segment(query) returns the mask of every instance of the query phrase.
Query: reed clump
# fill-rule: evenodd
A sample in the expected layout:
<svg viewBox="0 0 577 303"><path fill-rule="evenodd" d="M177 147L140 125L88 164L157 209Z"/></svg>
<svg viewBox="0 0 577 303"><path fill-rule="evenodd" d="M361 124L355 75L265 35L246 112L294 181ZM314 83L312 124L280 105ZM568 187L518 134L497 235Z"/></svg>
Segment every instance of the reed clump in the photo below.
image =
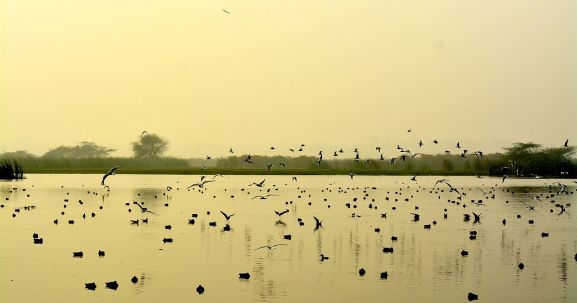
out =
<svg viewBox="0 0 577 303"><path fill-rule="evenodd" d="M0 160L0 179L5 179L9 180L16 179L23 179L24 177L24 173L21 165L16 161L15 160L3 159L4 160Z"/></svg>

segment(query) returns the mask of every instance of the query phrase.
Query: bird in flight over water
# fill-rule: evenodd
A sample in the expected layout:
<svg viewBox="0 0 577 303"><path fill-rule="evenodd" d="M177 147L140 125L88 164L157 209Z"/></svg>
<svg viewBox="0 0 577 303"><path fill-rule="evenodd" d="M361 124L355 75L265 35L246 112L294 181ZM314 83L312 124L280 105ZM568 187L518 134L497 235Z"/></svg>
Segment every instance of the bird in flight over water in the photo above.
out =
<svg viewBox="0 0 577 303"><path fill-rule="evenodd" d="M105 181L108 176L111 176L116 174L115 171L119 168L121 167L119 166L117 166L113 168L104 175L102 179L101 184L103 186L105 185Z"/></svg>
<svg viewBox="0 0 577 303"><path fill-rule="evenodd" d="M257 248L254 250L260 250L258 249L266 248L270 250L276 249L279 246L284 246L282 245L286 246L288 244L276 244L272 245L265 245Z"/></svg>

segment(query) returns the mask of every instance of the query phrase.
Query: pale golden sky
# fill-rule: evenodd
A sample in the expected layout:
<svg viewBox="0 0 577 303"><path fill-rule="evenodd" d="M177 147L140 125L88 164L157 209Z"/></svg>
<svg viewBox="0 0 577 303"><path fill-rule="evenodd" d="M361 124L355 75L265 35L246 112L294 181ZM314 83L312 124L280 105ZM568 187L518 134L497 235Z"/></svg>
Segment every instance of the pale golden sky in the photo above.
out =
<svg viewBox="0 0 577 303"><path fill-rule="evenodd" d="M566 138L577 145L577 1L485 0L420 1L400 0L311 1L241 0L122 0L79 1L75 0L0 0L0 152L24 149L39 155L61 144L69 145L87 140L118 149L117 155L130 155L128 143L136 139L142 130L159 133L170 141L169 155L194 156L226 154L229 147L244 153L265 153L271 144L284 150L302 143L309 144L311 154L340 147L374 151L376 144L385 147L385 156L391 155L397 143L413 147L422 138L425 152L437 152L452 147L458 141L474 150L496 151L514 141L533 141L547 145L561 145ZM433 147L430 141L436 137L442 143Z"/></svg>

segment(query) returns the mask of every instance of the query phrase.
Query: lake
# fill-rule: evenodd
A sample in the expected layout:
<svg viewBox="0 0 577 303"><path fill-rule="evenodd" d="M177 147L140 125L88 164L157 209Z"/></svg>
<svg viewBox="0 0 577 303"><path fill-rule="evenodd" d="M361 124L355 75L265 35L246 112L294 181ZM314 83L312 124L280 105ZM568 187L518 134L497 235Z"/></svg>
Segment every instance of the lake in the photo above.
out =
<svg viewBox="0 0 577 303"><path fill-rule="evenodd" d="M577 302L577 215L574 205L576 185L572 180L514 179L463 177L418 177L413 181L404 176L298 176L296 181L290 176L217 176L201 188L185 189L200 180L200 176L118 175L107 177L108 191L99 185L103 175L28 175L24 181L0 181L0 302L7 302L297 302L466 302L468 293L477 294L481 302ZM107 289L105 282L118 281L117 290ZM443 178L463 195L451 190L446 183L434 184ZM315 229L314 216L322 220L322 228ZM33 233L42 238L43 244L34 244ZM96 283L96 290L85 289L85 283ZM225 231L226 220L220 211L232 216ZM559 194L560 187L555 181L567 185L566 191ZM250 273L250 279L239 279L239 273ZM206 289L202 295L195 291L199 284ZM475 223L473 212L480 215L480 223ZM384 247L393 247L393 253L382 252ZM73 258L73 252L81 252L83 258ZM275 213L286 209L287 213L279 217ZM470 239L471 231L477 231L476 239ZM263 181L262 188L250 184ZM381 272L387 272L388 277L381 280ZM321 262L321 253L330 258ZM366 272L363 277L358 273L362 267ZM134 200L148 211L143 212ZM416 222L412 213L420 215ZM131 283L133 275L139 280Z"/></svg>

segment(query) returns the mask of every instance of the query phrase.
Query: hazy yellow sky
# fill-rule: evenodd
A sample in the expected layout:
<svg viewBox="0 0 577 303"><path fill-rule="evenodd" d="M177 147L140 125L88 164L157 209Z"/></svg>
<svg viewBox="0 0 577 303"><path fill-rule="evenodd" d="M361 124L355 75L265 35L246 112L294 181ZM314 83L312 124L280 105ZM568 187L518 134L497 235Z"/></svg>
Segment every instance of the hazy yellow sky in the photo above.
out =
<svg viewBox="0 0 577 303"><path fill-rule="evenodd" d="M252 1L208 0L109 0L89 1L67 0L0 0L0 152L24 149L39 155L61 144L71 145L87 139L119 150L115 155L129 155L129 144L144 130L158 133L170 141L169 155L193 156L226 154L229 147L244 153L265 153L271 144L284 150L305 142L311 154L341 147L373 151L377 144L390 156L398 142L412 147L422 138L425 152L436 152L452 147L458 141L474 150L496 151L514 141L534 141L548 145L561 145L567 137L577 145L577 1L485 0L420 1L400 0L330 0ZM430 141L435 138L442 142L433 148Z"/></svg>

